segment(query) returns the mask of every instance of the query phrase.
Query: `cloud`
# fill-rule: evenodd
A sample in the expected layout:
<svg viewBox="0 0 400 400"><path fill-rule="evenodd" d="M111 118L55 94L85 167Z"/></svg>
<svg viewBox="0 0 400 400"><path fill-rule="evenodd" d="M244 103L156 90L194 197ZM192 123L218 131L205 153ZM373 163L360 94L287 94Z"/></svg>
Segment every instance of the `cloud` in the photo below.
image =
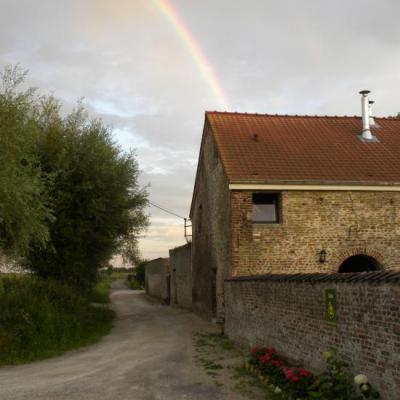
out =
<svg viewBox="0 0 400 400"><path fill-rule="evenodd" d="M38 2L27 0L0 0L2 9L0 16L0 64L17 63L30 70L29 85L39 86L44 93L53 93L63 101L68 111L82 95L91 114L101 118L114 129L116 139L124 149L135 148L142 172L141 183L149 186L150 197L155 202L183 216L189 212L205 110L218 109L218 101L174 29L151 0L121 0L114 2L107 0L42 0ZM393 115L400 111L398 96L400 92L400 64L398 19L400 4L397 0L339 0L332 2L317 0L236 0L201 1L171 0L203 49L223 86L233 110L266 113L323 114L360 114L358 90L371 88L377 115ZM145 257L167 256L169 248L183 243L182 221L151 207L152 226L140 243Z"/></svg>

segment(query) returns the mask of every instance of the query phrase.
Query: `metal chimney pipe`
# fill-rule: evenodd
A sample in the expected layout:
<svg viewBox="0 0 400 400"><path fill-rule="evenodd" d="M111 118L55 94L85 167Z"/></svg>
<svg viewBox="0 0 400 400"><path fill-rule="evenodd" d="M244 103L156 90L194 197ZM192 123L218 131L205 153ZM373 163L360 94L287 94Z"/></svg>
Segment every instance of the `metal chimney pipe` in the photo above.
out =
<svg viewBox="0 0 400 400"><path fill-rule="evenodd" d="M369 103L369 125L372 127L374 127L376 124L373 116L372 107L375 102L370 100Z"/></svg>
<svg viewBox="0 0 400 400"><path fill-rule="evenodd" d="M361 98L362 112L362 121L363 127L362 134L362 138L366 140L372 140L373 138L372 134L370 130L369 113L369 103L368 94L371 92L368 90L359 91L362 96Z"/></svg>

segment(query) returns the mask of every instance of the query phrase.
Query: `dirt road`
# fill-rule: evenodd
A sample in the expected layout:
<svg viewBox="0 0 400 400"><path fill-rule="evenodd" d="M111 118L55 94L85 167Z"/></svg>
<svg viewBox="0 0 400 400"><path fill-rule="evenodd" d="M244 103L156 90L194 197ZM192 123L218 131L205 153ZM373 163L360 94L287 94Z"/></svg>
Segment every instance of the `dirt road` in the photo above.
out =
<svg viewBox="0 0 400 400"><path fill-rule="evenodd" d="M117 316L112 332L95 345L67 353L63 356L22 366L0 368L0 400L65 400L83 399L88 400L168 400L211 399L242 400L242 396L225 388L217 387L203 369L195 365L192 338L193 331L210 331L212 327L189 312L165 306L149 301L143 293L127 290L117 283L112 291L112 300Z"/></svg>

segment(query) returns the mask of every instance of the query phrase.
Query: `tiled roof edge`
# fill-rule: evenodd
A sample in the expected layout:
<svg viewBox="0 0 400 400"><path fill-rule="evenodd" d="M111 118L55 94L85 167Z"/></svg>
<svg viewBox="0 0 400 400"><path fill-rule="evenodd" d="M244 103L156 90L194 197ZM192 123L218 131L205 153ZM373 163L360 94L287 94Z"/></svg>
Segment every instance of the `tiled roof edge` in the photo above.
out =
<svg viewBox="0 0 400 400"><path fill-rule="evenodd" d="M309 118L354 118L361 119L361 115L318 115L296 114L280 114L258 113L238 112L220 111L206 111L206 114L211 114L234 115L254 116L275 117L286 117ZM375 119L392 120L400 120L400 118L391 116L374 116Z"/></svg>
<svg viewBox="0 0 400 400"><path fill-rule="evenodd" d="M282 282L322 282L345 283L400 283L400 271L387 270L385 271L350 273L309 273L287 274L267 274L235 277L224 280L227 282L240 283L238 282L259 281Z"/></svg>

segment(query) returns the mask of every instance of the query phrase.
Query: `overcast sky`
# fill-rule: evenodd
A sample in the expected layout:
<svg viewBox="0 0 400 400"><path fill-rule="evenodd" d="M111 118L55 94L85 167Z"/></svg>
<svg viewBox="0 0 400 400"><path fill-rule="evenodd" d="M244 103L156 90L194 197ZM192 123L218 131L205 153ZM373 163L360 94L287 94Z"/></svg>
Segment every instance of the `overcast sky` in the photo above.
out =
<svg viewBox="0 0 400 400"><path fill-rule="evenodd" d="M142 185L149 185L150 200L186 217L189 211L205 110L221 110L221 102L176 28L154 0L0 0L0 65L20 63L22 67L30 71L28 82L45 93L53 93L63 101L67 111L81 96L92 115L101 117L105 123L113 126L116 138L125 149L135 148L140 165ZM400 111L400 0L170 0L171 4L199 44L224 92L230 111L268 113L350 115L360 114L360 101L358 91L369 88L375 101L375 115L393 115ZM185 243L182 221L151 207L151 226L140 244L143 257L150 258L168 255L168 249Z"/></svg>

